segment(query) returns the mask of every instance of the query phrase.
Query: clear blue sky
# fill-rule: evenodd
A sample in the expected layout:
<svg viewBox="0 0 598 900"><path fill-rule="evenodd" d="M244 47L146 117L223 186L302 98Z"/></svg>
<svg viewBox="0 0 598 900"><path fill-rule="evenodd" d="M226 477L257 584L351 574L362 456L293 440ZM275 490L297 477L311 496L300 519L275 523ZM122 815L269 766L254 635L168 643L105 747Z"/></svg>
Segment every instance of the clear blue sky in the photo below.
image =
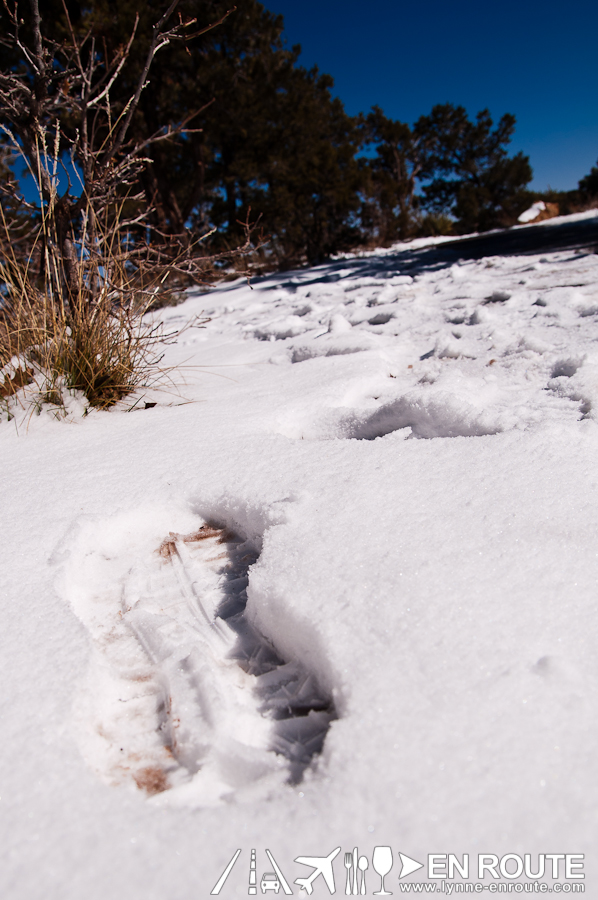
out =
<svg viewBox="0 0 598 900"><path fill-rule="evenodd" d="M314 64L335 78L335 91L351 115L379 104L388 116L411 124L435 104L448 102L464 105L471 115L487 106L496 121L507 111L517 117L517 128L511 147L529 155L534 172L533 188L572 189L597 161L598 152L598 0L504 0L500 3L465 0L415 0L409 3L393 0L261 0L268 9L284 16L287 43L302 45L301 63L308 67Z"/></svg>

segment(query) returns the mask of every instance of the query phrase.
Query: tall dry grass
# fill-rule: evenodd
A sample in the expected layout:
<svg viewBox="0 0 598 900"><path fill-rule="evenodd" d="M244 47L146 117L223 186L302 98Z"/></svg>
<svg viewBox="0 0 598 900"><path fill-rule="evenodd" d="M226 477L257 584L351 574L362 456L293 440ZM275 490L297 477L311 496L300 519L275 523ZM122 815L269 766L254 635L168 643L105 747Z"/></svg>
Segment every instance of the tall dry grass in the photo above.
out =
<svg viewBox="0 0 598 900"><path fill-rule="evenodd" d="M131 265L122 249L118 222L111 222L109 232L95 226L92 244L82 235L67 273L51 228L53 220L48 216L48 228L41 228L39 241L25 260L16 254L10 240L10 230L0 210L0 389L0 397L6 399L18 395L21 400L61 405L64 390L82 392L90 408L107 409L140 387L151 385L160 375L160 328L144 318L166 276L157 274L142 281L139 269Z"/></svg>

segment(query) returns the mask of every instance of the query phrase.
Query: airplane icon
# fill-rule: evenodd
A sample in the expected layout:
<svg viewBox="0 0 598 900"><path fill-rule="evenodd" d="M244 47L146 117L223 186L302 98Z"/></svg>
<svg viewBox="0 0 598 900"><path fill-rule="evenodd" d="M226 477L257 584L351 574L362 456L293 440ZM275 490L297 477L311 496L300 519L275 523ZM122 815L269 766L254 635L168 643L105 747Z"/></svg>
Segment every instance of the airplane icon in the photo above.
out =
<svg viewBox="0 0 598 900"><path fill-rule="evenodd" d="M339 846L326 857L313 857L301 856L296 858L295 862L311 866L314 870L309 877L295 879L294 883L296 883L310 895L313 893L313 882L321 873L331 894L335 893L335 888L334 875L332 863L340 851Z"/></svg>

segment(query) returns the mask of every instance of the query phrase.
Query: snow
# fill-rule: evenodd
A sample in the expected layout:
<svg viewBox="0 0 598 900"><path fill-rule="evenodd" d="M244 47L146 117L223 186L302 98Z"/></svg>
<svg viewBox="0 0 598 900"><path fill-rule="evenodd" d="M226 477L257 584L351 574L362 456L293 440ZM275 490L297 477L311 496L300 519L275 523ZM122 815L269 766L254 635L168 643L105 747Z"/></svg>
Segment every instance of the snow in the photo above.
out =
<svg viewBox="0 0 598 900"><path fill-rule="evenodd" d="M535 226L547 227L549 228L563 224L567 224L594 219L598 216L598 209L594 208L582 212L565 215L556 216L537 222L529 222L525 225L514 226L515 228Z"/></svg>
<svg viewBox="0 0 598 900"><path fill-rule="evenodd" d="M546 206L545 202L540 200L535 202L518 217L518 221L523 224L533 221L538 215L546 209Z"/></svg>
<svg viewBox="0 0 598 900"><path fill-rule="evenodd" d="M160 312L167 333L202 312L212 320L164 348L170 378L138 399L137 407L81 416L82 398L73 397L66 419L14 409L1 423L4 527L2 586L3 763L0 807L3 811L2 896L24 898L192 898L208 895L238 848L243 850L221 896L247 895L250 849L257 849L258 875L271 869L267 847L298 894L294 880L308 872L295 858L355 848L371 860L374 846L392 846L396 863L385 886L398 894L399 852L422 862L429 853L585 854L586 892L592 897L598 817L597 743L598 523L598 256L587 252L499 257L449 263L402 246L340 259L319 267L222 285ZM337 894L344 885L343 854L335 864ZM320 878L313 895L329 895ZM367 869L370 891L379 876Z"/></svg>

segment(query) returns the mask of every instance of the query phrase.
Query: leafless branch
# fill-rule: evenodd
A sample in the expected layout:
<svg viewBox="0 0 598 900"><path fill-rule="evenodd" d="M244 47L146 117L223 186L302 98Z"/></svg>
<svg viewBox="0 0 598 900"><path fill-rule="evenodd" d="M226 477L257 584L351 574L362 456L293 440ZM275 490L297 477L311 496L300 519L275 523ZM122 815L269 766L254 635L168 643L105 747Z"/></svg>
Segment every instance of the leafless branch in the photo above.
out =
<svg viewBox="0 0 598 900"><path fill-rule="evenodd" d="M196 238L185 230L177 234L167 233L150 221L155 210L139 188L142 172L153 164L148 152L156 145L202 131L188 126L213 102L213 98L177 123L168 123L144 139L130 138L130 128L157 53L170 44L195 38L220 25L237 7L232 7L218 21L193 31L197 19L171 21L180 0L173 0L152 28L150 44L141 71L127 102L118 107L110 99L124 73L139 31L139 14L124 45L110 55L105 42L101 51L91 30L79 37L69 16L66 0L61 0L69 38L60 45L44 36L38 0L28 0L32 35L29 45L23 38L19 0L2 0L9 19L9 31L0 37L0 44L17 51L23 65L0 73L0 126L15 152L20 154L38 187L39 202L27 203L13 180L1 186L1 194L26 216L26 224L12 216L9 225L32 259L36 259L40 277L66 287L67 295L80 296L89 259L110 278L109 266L101 266L97 259L106 253L118 271L130 271L130 279L143 293L145 284L162 284L171 277L203 283L210 280L216 267L246 256L266 240L249 218L243 223L245 242L233 250L210 256L204 246L213 229ZM64 165L63 153L70 155L71 167ZM59 190L59 173L68 186ZM81 189L74 192L73 171ZM89 288L90 303L99 288Z"/></svg>

